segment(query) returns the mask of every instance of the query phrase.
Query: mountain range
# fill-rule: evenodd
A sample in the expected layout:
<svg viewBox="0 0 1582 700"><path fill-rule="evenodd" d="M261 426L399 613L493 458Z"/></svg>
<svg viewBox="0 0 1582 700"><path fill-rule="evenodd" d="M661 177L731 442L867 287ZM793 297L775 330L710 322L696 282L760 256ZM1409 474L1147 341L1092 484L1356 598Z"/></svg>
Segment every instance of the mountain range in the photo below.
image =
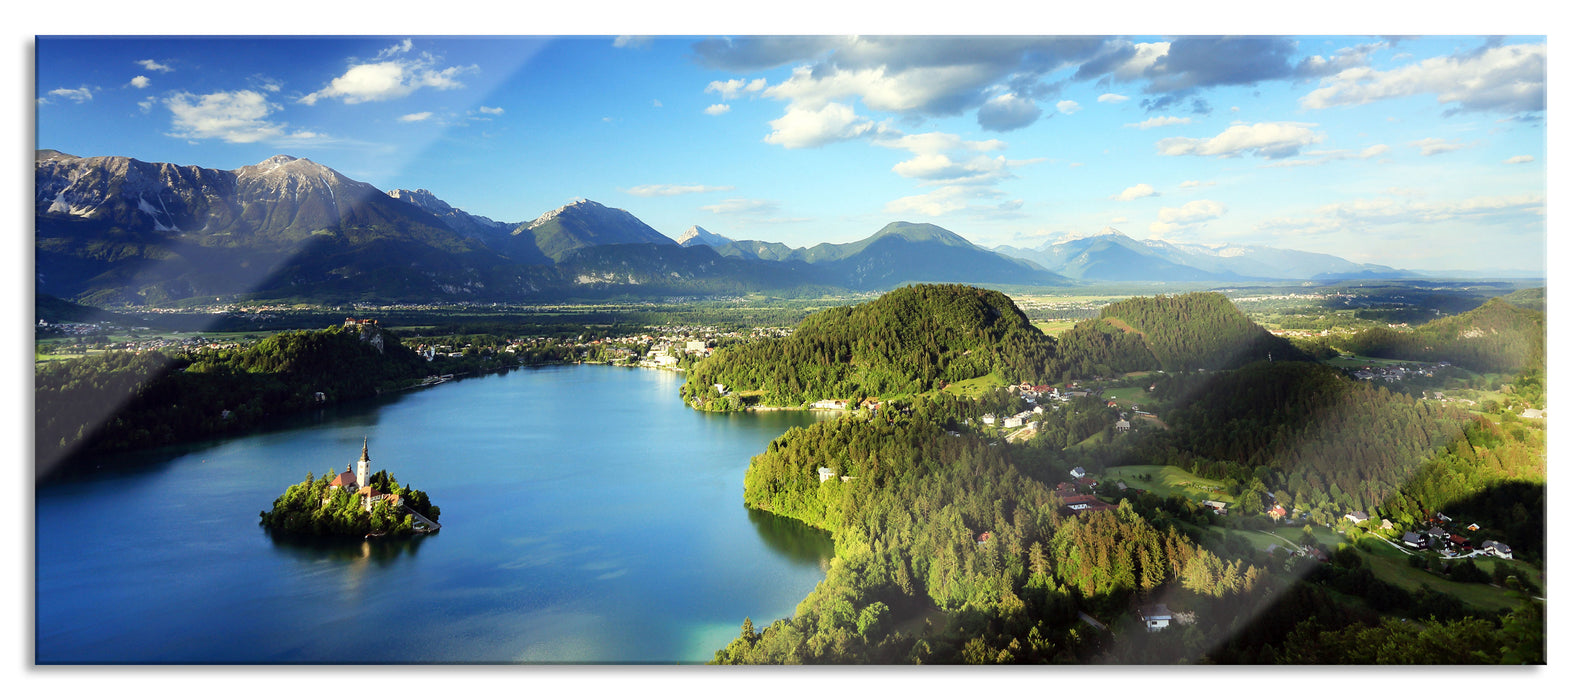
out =
<svg viewBox="0 0 1582 700"><path fill-rule="evenodd" d="M144 161L118 156L82 158L50 150L35 151L35 220L36 288L39 293L94 306L166 304L207 300L243 300L453 302L538 301L625 295L886 290L910 282L953 282L998 285L1063 286L1078 280L1247 280L1410 275L1402 270L1351 263L1333 256L1252 246L1195 246L1132 239L1111 229L1092 237L1032 249L1004 247L990 251L932 223L893 222L862 240L794 248L775 242L731 239L695 226L673 240L626 211L581 198L529 221L501 222L453 207L428 190L380 190L313 161L281 155L231 171Z"/></svg>

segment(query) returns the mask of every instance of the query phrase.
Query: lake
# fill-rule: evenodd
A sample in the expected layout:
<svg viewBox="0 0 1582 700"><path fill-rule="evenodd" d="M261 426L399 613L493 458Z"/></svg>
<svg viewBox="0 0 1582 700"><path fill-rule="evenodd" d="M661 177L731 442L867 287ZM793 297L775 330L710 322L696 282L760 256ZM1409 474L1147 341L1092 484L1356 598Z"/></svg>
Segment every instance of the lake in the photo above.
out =
<svg viewBox="0 0 1582 700"><path fill-rule="evenodd" d="M790 427L810 425L817 417L804 411L722 415L694 412L679 401L680 374L594 365L514 370L319 411L259 434L175 449L92 460L90 476L40 485L36 492L36 661L40 663L664 663L705 661L736 636L746 615L760 626L790 614L822 577L833 549L829 537L797 522L745 508L741 481L750 458ZM441 532L408 540L376 540L334 544L276 540L258 525L258 516L290 484L357 460L366 436L373 470L388 470L401 482L426 491L441 510Z"/></svg>

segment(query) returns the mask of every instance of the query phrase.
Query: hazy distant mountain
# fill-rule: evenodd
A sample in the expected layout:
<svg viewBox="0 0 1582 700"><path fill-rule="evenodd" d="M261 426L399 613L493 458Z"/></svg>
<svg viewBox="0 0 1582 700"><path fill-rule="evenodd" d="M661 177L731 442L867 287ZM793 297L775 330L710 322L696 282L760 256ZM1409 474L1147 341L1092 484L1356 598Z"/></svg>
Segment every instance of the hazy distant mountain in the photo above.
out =
<svg viewBox="0 0 1582 700"><path fill-rule="evenodd" d="M830 269L845 286L858 289L885 289L907 282L947 282L1046 285L1062 285L1069 281L1038 266L978 247L955 233L934 225L894 221L864 240L843 244L822 244L797 251L794 257Z"/></svg>
<svg viewBox="0 0 1582 700"><path fill-rule="evenodd" d="M1178 244L1156 239L1138 241L1112 228L1106 228L1097 235L1059 242L1052 242L1035 249L1000 246L996 251L1038 263L1051 270L1074 279L1120 281L1291 280L1360 278L1395 278L1413 276L1410 272L1378 265L1354 263L1332 255L1275 248L1265 246Z"/></svg>
<svg viewBox="0 0 1582 700"><path fill-rule="evenodd" d="M566 205L542 215L532 222L521 225L511 233L514 239L507 244L506 253L519 260L529 246L557 262L572 251L592 246L642 243L673 246L678 244L625 210L610 208L586 199L578 199Z"/></svg>
<svg viewBox="0 0 1582 700"><path fill-rule="evenodd" d="M413 204L437 217L451 229L466 236L478 239L492 248L497 248L510 238L511 233L522 224L499 222L489 218L469 213L453 206L437 197L425 189L412 190L396 189L386 193L393 198ZM544 262L548 262L547 256Z"/></svg>

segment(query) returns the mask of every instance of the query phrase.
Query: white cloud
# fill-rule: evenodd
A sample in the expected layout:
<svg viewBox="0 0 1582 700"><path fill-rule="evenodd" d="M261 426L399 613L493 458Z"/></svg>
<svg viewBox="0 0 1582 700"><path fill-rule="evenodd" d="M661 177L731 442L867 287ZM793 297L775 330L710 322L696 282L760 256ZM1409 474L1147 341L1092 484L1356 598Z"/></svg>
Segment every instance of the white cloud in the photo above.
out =
<svg viewBox="0 0 1582 700"><path fill-rule="evenodd" d="M1519 164L1532 162L1534 161L1534 157L1530 155L1517 155L1503 161L1506 164Z"/></svg>
<svg viewBox="0 0 1582 700"><path fill-rule="evenodd" d="M137 103L138 106L143 113L149 113L152 109L152 108L158 104L158 98L151 97Z"/></svg>
<svg viewBox="0 0 1582 700"><path fill-rule="evenodd" d="M353 64L341 76L334 78L325 88L298 99L303 104L312 105L321 99L340 99L347 104L389 100L404 97L422 88L453 89L465 86L456 79L462 74L477 71L477 66L460 66L438 67L438 58L423 51L411 59L404 56L411 51L411 40L407 40L380 52L374 61Z"/></svg>
<svg viewBox="0 0 1582 700"><path fill-rule="evenodd" d="M1463 143L1459 139L1453 142L1431 137L1409 142L1409 145L1420 149L1420 154L1424 156L1431 156L1463 149L1471 145Z"/></svg>
<svg viewBox="0 0 1582 700"><path fill-rule="evenodd" d="M632 187L625 190L630 195L645 197L674 196L688 194L727 191L734 190L734 186L683 185L663 184L655 184Z"/></svg>
<svg viewBox="0 0 1582 700"><path fill-rule="evenodd" d="M141 89L148 87L151 81L147 76L139 75L132 78L128 83L132 86Z"/></svg>
<svg viewBox="0 0 1582 700"><path fill-rule="evenodd" d="M656 99L652 99L652 105L657 108L662 108L663 106L660 100Z"/></svg>
<svg viewBox="0 0 1582 700"><path fill-rule="evenodd" d="M1302 153L1303 158L1293 158L1275 161L1259 166L1266 168L1316 166L1338 160L1367 160L1382 157L1390 152L1389 146L1382 144L1378 144L1356 151L1343 149L1327 150L1315 150Z"/></svg>
<svg viewBox="0 0 1582 700"><path fill-rule="evenodd" d="M1113 195L1109 198L1119 201L1131 201L1142 198L1160 196L1160 194L1147 184L1138 184L1127 188L1117 195Z"/></svg>
<svg viewBox="0 0 1582 700"><path fill-rule="evenodd" d="M145 59L134 62L146 70L156 72L170 72L174 69L167 64L163 64L151 59Z"/></svg>
<svg viewBox="0 0 1582 700"><path fill-rule="evenodd" d="M1323 86L1300 99L1303 108L1316 109L1367 104L1378 100L1424 94L1435 94L1440 104L1458 103L1461 109L1517 113L1546 110L1547 44L1523 44L1507 46L1491 46L1468 55L1436 57L1393 70L1379 71L1365 66L1348 69L1323 79Z"/></svg>
<svg viewBox="0 0 1582 700"><path fill-rule="evenodd" d="M171 111L173 131L170 136L191 139L219 139L232 143L249 143L286 138L313 138L321 135L308 132L286 133L287 124L268 121L267 117L280 108L267 100L263 94L250 90L229 91L197 96L183 92L165 99L165 106Z"/></svg>
<svg viewBox="0 0 1582 700"><path fill-rule="evenodd" d="M754 93L762 91L768 83L765 78L759 78L751 81L743 79L733 79L726 81L711 81L705 89L705 92L718 92L724 100L736 99L748 93Z"/></svg>
<svg viewBox="0 0 1582 700"><path fill-rule="evenodd" d="M48 95L55 97L67 99L79 104L85 103L91 101L93 97L93 89L85 85L78 88L59 88L49 91Z"/></svg>
<svg viewBox="0 0 1582 700"><path fill-rule="evenodd" d="M1073 114L1081 109L1080 104L1072 100L1061 100L1056 105L1056 109L1063 114L1068 115Z"/></svg>
<svg viewBox="0 0 1582 700"><path fill-rule="evenodd" d="M730 111L730 105L721 103L722 104L714 104L704 109L704 113L712 116L716 116Z"/></svg>
<svg viewBox="0 0 1582 700"><path fill-rule="evenodd" d="M1150 224L1149 229L1152 234L1168 234L1177 232L1187 228L1196 227L1225 215L1228 211L1224 204L1211 200L1194 200L1180 207L1160 209L1156 221Z"/></svg>
<svg viewBox="0 0 1582 700"><path fill-rule="evenodd" d="M615 38L611 44L616 48L645 48L652 43L653 37L647 36L621 35Z"/></svg>
<svg viewBox="0 0 1582 700"><path fill-rule="evenodd" d="M1400 225L1412 227L1438 223L1464 223L1481 219L1516 216L1543 218L1546 212L1546 201L1544 195L1481 196L1458 200L1431 202L1409 201L1388 197L1361 199L1317 207L1309 217L1273 218L1260 223L1256 228L1260 232L1278 235L1311 235L1355 232L1359 230L1375 231L1386 226Z"/></svg>
<svg viewBox="0 0 1582 700"><path fill-rule="evenodd" d="M1129 97L1113 93L1106 93L1099 96L1097 99L1100 103L1117 103L1124 102L1130 99Z"/></svg>
<svg viewBox="0 0 1582 700"><path fill-rule="evenodd" d="M1206 181L1189 180L1181 182L1178 188L1185 189L1193 189L1203 187L1215 186L1217 183L1213 181Z"/></svg>
<svg viewBox="0 0 1582 700"><path fill-rule="evenodd" d="M1008 93L988 100L978 111L977 121L983 128L995 131L1008 131L1024 127L1036 121L1042 114L1041 110L1033 100Z"/></svg>
<svg viewBox="0 0 1582 700"><path fill-rule="evenodd" d="M778 211L779 207L778 201L741 198L730 198L713 205L706 205L699 208L702 210L717 214L747 216L766 215Z"/></svg>
<svg viewBox="0 0 1582 700"><path fill-rule="evenodd" d="M434 115L432 112L427 111L408 114L399 117L399 121L404 122L419 122L427 120Z"/></svg>
<svg viewBox="0 0 1582 700"><path fill-rule="evenodd" d="M506 110L502 107L497 107L480 106L476 109L480 113L492 115L496 116L503 115Z"/></svg>
<svg viewBox="0 0 1582 700"><path fill-rule="evenodd" d="M1224 157L1239 156L1246 152L1268 159L1285 158L1296 154L1302 147L1322 141L1324 137L1310 129L1314 124L1286 122L1243 124L1233 125L1217 136L1205 139L1178 137L1164 139L1156 143L1157 152L1161 155L1175 156L1184 155L1219 156Z"/></svg>
<svg viewBox="0 0 1582 700"><path fill-rule="evenodd" d="M786 148L805 148L877 134L883 128L871 120L857 116L852 106L830 102L815 110L795 107L788 108L783 116L768 123L773 131L762 139L768 143L780 145Z"/></svg>
<svg viewBox="0 0 1582 700"><path fill-rule="evenodd" d="M899 198L886 204L885 212L896 214L915 213L930 217L938 217L969 208L972 201L980 199L994 199L1004 194L990 187L973 185L947 185L926 193Z"/></svg>
<svg viewBox="0 0 1582 700"><path fill-rule="evenodd" d="M1189 124L1193 123L1192 119L1186 117L1164 116L1150 118L1138 123L1129 124L1123 125L1127 127L1136 128L1145 130L1165 126Z"/></svg>

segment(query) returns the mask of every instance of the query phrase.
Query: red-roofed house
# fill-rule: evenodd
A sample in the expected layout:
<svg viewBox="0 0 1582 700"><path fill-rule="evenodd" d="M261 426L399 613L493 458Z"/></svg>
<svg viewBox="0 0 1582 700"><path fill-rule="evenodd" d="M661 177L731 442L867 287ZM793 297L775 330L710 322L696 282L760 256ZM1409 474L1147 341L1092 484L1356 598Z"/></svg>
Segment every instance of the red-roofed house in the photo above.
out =
<svg viewBox="0 0 1582 700"><path fill-rule="evenodd" d="M1286 509L1282 505L1277 504L1268 510L1267 514L1272 518L1277 519L1282 519L1286 517L1287 513Z"/></svg>

